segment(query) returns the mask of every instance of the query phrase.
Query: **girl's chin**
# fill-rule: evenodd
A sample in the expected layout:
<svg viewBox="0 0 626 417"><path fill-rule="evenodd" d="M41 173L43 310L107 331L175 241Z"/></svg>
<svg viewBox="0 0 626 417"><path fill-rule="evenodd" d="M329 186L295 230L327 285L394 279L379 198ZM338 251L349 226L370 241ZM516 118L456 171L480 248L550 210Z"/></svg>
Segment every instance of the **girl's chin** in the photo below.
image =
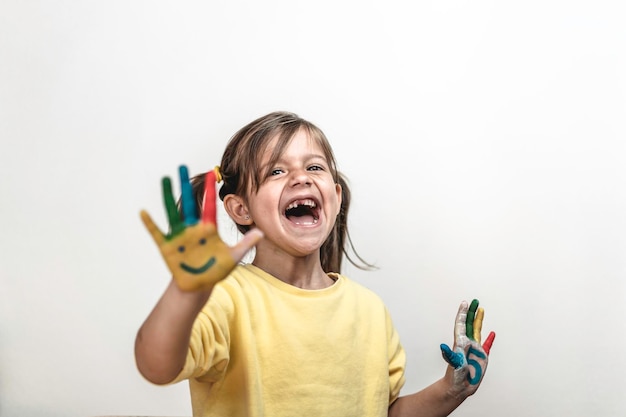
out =
<svg viewBox="0 0 626 417"><path fill-rule="evenodd" d="M287 243L288 247L286 251L296 257L305 257L314 255L318 256L320 249L324 242L319 240L307 241L306 240L298 239L299 240Z"/></svg>

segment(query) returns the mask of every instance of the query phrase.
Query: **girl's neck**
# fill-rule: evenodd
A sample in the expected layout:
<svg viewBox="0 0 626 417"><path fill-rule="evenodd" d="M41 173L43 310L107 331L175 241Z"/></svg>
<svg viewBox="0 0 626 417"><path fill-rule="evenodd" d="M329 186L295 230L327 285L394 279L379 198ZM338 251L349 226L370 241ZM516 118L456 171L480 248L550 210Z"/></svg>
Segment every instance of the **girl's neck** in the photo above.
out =
<svg viewBox="0 0 626 417"><path fill-rule="evenodd" d="M280 256L268 259L257 252L252 264L270 274L280 280L286 283L302 289L322 289L333 285L334 281L323 270L319 258L319 253L314 254L304 257Z"/></svg>

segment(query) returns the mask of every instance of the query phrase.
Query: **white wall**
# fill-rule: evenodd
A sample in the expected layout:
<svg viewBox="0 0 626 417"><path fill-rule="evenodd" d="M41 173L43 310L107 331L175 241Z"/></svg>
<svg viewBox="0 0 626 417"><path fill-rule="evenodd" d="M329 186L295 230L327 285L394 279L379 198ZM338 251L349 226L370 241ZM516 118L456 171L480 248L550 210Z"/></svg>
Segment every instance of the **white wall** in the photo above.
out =
<svg viewBox="0 0 626 417"><path fill-rule="evenodd" d="M376 273L347 269L350 276L379 292L389 306L409 356L405 394L419 389L439 378L445 368L437 345L451 342L454 315L461 299L479 298L486 309L485 329L498 331L487 376L479 392L454 414L466 416L623 416L626 295L626 47L625 8L620 0L587 2L550 0L514 2L480 0L301 2L287 1L27 1L5 0L0 3L0 227L0 416L191 415L186 383L166 388L149 385L136 371L132 350L135 333L168 282L168 273L137 214L144 207L164 226L159 182L162 175L176 176L177 165L187 163L194 174L218 164L225 142L241 125L277 108L294 111L318 124L332 140L342 169L352 180L354 198L350 230L361 254L381 267ZM223 221L224 236L234 237L233 229Z"/></svg>

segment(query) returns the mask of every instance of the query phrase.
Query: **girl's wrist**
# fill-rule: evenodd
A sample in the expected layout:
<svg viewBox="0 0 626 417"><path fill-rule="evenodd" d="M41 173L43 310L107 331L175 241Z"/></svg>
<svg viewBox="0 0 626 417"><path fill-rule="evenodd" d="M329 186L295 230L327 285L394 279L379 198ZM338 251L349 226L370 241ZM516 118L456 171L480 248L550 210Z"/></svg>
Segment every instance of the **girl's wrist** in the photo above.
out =
<svg viewBox="0 0 626 417"><path fill-rule="evenodd" d="M170 284L170 289L174 303L180 306L181 305L193 306L193 309L198 311L201 310L208 300L213 289L208 289L193 291L189 291L181 289L176 283L173 278Z"/></svg>
<svg viewBox="0 0 626 417"><path fill-rule="evenodd" d="M454 371L449 367L448 368L445 376L438 381L438 384L442 393L442 401L456 403L456 406L460 405L468 396L467 390L461 387L454 383L454 376L452 375Z"/></svg>

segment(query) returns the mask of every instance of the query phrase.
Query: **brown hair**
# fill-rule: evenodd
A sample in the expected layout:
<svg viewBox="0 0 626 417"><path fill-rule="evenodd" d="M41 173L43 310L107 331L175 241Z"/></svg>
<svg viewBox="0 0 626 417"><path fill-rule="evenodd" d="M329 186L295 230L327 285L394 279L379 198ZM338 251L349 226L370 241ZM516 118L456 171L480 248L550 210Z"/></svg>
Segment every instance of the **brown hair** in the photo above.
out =
<svg viewBox="0 0 626 417"><path fill-rule="evenodd" d="M223 184L219 192L220 200L229 194L235 194L245 199L248 194L257 191L267 177L273 165L279 158L293 137L300 129L304 129L310 138L320 146L328 162L331 173L336 183L340 184L342 189L342 204L333 229L320 250L320 260L324 272L341 272L343 256L359 269L373 269L372 265L363 260L356 251L349 235L347 226L351 195L347 180L338 170L333 151L324 133L312 123L301 118L295 114L287 112L272 112L253 121L234 134L227 145L221 161L220 168ZM193 177L191 181L194 195L198 208L202 203L204 188L204 174ZM261 157L275 136L279 138L270 157L270 163L261 168ZM238 224L237 228L242 233L246 233L251 226ZM346 249L350 248L358 262L352 259Z"/></svg>

